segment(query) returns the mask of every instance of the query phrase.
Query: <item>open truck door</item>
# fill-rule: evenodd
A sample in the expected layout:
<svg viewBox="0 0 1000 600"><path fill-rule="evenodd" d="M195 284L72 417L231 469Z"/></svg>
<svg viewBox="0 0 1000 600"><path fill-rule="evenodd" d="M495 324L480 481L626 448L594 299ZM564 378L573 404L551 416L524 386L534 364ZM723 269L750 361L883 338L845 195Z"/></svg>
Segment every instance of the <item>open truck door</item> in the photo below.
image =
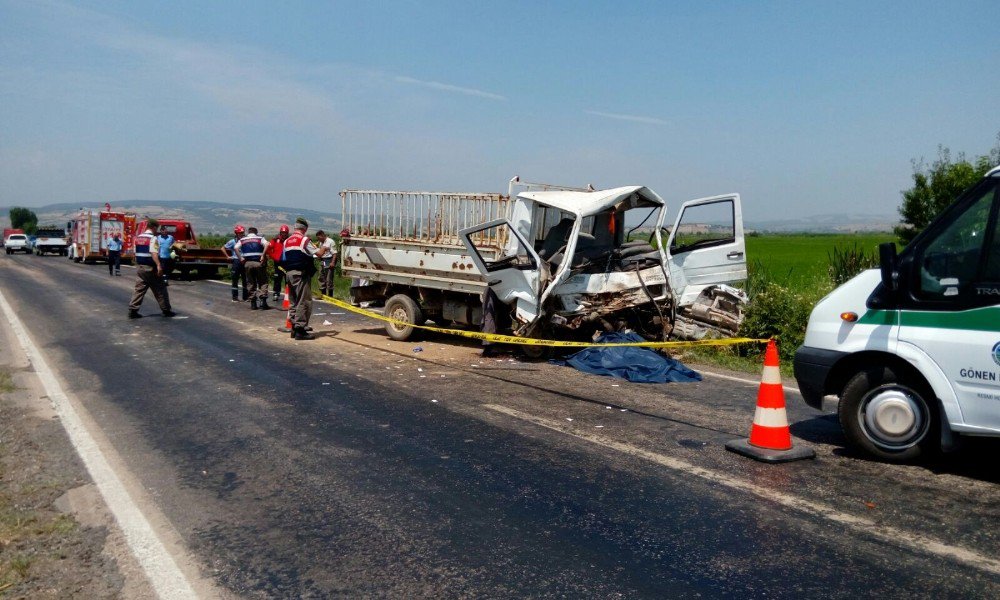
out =
<svg viewBox="0 0 1000 600"><path fill-rule="evenodd" d="M541 260L535 251L506 219L498 219L465 229L459 232L473 262L483 276L487 284L503 303L514 306L518 320L527 323L534 321L538 314L538 306Z"/></svg>
<svg viewBox="0 0 1000 600"><path fill-rule="evenodd" d="M688 303L708 285L728 284L747 279L745 243L740 198L739 193L690 200L682 205L668 239L666 251L673 288L682 305Z"/></svg>

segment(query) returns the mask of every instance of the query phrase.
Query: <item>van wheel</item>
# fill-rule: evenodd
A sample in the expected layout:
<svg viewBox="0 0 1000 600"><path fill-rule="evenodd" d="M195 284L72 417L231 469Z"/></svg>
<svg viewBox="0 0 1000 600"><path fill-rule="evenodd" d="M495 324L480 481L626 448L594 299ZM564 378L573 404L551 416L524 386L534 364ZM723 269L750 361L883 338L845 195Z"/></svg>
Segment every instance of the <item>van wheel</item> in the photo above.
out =
<svg viewBox="0 0 1000 600"><path fill-rule="evenodd" d="M926 384L898 377L889 367L874 367L858 372L847 384L842 392L838 412L841 424L850 445L884 461L896 463L910 462L935 451L938 416L933 394Z"/></svg>
<svg viewBox="0 0 1000 600"><path fill-rule="evenodd" d="M389 299L385 304L384 315L391 318L413 324L422 325L424 321L422 312L418 304L410 296L403 294L397 294ZM412 326L405 326L386 322L385 329L390 338L397 341L404 341L416 336L417 329Z"/></svg>

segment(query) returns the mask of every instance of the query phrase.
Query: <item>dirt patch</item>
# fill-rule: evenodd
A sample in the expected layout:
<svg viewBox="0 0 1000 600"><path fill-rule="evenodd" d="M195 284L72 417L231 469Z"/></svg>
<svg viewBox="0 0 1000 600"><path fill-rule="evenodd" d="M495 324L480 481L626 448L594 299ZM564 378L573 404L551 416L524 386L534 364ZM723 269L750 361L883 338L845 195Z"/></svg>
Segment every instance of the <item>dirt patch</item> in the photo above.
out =
<svg viewBox="0 0 1000 600"><path fill-rule="evenodd" d="M0 435L0 598L116 598L122 596L125 582L111 553L106 550L109 539L110 524L82 466L57 419L43 409L48 401L29 388L33 373L15 372L0 366ZM85 506L86 522L82 524L72 513L80 506Z"/></svg>

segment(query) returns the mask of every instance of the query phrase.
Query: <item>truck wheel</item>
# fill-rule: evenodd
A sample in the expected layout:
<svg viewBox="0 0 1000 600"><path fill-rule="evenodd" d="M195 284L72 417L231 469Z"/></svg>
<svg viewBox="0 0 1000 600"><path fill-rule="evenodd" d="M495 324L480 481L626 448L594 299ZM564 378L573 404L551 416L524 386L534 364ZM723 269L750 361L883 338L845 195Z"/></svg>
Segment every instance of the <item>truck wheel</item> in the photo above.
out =
<svg viewBox="0 0 1000 600"><path fill-rule="evenodd" d="M422 325L424 321L423 315L418 303L406 294L397 294L386 301L384 312L385 316L412 324ZM417 329L411 326L403 326L387 322L385 328L388 336L392 339L398 341L405 341L415 336Z"/></svg>
<svg viewBox="0 0 1000 600"><path fill-rule="evenodd" d="M847 384L842 392L838 410L840 422L850 445L884 461L898 463L914 461L936 449L936 438L934 434L937 430L938 416L932 391L922 382L908 381L899 377L889 367L872 367L859 372Z"/></svg>

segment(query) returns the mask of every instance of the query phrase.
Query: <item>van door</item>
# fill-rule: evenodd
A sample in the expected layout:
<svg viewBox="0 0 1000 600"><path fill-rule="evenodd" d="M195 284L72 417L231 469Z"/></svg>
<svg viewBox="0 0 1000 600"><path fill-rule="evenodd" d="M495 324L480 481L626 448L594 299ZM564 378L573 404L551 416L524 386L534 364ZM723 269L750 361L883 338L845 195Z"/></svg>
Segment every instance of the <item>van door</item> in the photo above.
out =
<svg viewBox="0 0 1000 600"><path fill-rule="evenodd" d="M952 385L965 426L1000 431L1000 221L997 214L1000 210L1000 177L991 177L975 188L915 243L908 281L909 295L902 301L900 313L899 342L914 345L938 366Z"/></svg>
<svg viewBox="0 0 1000 600"><path fill-rule="evenodd" d="M682 297L681 303L685 304L684 297L696 295L705 286L714 284L733 283L747 278L744 234L740 198L738 193L691 200L683 204L668 238L666 253L674 292Z"/></svg>
<svg viewBox="0 0 1000 600"><path fill-rule="evenodd" d="M514 304L517 318L523 322L532 322L538 313L540 270L541 260L533 248L512 226L506 219L498 219L459 231L472 260L489 286L504 304Z"/></svg>

